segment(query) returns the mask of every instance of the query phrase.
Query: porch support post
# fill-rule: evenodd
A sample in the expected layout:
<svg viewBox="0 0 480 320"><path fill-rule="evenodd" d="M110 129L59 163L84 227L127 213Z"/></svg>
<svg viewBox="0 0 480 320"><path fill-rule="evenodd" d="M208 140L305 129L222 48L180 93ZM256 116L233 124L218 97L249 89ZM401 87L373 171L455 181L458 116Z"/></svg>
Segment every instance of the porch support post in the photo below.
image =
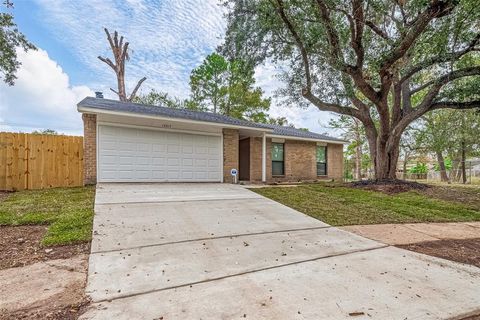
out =
<svg viewBox="0 0 480 320"><path fill-rule="evenodd" d="M262 182L266 182L266 135L264 131L262 138Z"/></svg>

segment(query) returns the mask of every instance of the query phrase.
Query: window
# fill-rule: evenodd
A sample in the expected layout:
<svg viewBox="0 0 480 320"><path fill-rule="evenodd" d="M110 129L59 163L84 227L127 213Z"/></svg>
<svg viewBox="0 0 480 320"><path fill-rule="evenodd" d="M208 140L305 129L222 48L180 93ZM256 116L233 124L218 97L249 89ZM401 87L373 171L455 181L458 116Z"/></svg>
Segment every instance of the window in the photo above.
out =
<svg viewBox="0 0 480 320"><path fill-rule="evenodd" d="M279 176L284 175L284 144L282 143L272 143L271 158L272 156L272 175L275 176Z"/></svg>
<svg viewBox="0 0 480 320"><path fill-rule="evenodd" d="M316 156L317 168L317 176L322 176L327 175L327 147L325 146L317 146Z"/></svg>

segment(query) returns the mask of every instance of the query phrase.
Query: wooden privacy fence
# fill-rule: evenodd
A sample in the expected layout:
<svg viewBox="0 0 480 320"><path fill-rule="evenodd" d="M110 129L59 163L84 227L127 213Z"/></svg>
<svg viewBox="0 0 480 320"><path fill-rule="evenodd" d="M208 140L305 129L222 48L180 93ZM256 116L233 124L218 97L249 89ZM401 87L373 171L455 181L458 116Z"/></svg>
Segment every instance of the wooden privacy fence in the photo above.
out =
<svg viewBox="0 0 480 320"><path fill-rule="evenodd" d="M17 190L50 188L55 187L78 186L83 185L83 137L58 135L27 134L21 133L0 132L0 190Z"/></svg>

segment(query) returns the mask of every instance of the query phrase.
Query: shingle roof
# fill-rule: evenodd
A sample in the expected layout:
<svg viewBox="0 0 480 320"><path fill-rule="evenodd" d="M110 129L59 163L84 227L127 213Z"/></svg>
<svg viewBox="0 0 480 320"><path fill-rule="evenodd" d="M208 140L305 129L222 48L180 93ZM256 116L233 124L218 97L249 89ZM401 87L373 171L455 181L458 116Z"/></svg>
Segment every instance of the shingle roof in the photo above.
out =
<svg viewBox="0 0 480 320"><path fill-rule="evenodd" d="M289 136L293 137L308 138L315 139L332 141L345 142L344 140L332 137L322 134L320 134L304 130L298 129L291 127L280 126L274 125L270 125L273 129L273 134L276 135Z"/></svg>
<svg viewBox="0 0 480 320"><path fill-rule="evenodd" d="M100 98L88 97L79 102L77 106L79 109L84 108L89 108L116 112L120 112L142 114L172 118L193 120L198 121L224 124L244 127L264 129L269 130L273 130L272 134L277 135L324 140L340 142L344 142L343 140L312 132L289 127L267 124L256 123L227 116L208 112L193 111L186 109L177 109L165 107L147 105Z"/></svg>

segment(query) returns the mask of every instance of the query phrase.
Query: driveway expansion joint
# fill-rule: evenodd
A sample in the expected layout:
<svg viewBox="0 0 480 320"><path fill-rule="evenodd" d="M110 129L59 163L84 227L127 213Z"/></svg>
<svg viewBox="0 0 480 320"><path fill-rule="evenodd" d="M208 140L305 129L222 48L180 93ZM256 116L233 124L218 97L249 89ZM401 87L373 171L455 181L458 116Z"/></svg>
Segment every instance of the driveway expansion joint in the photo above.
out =
<svg viewBox="0 0 480 320"><path fill-rule="evenodd" d="M105 253L118 252L127 250L138 249L153 247L186 243L192 242L214 240L218 239L237 238L251 236L266 234L284 233L300 231L315 230L335 228L331 226L320 226L318 227L314 227L293 229L279 230L259 232L240 234L226 235L224 236L210 237L191 239L175 241L171 242L159 243L145 245L139 246L134 246L126 248L117 249L109 250L91 251L90 254L101 254Z"/></svg>
<svg viewBox="0 0 480 320"><path fill-rule="evenodd" d="M131 293L132 294L121 295L111 298L105 299L93 300L94 303L110 302L114 300L118 300L127 298L149 294L164 291L202 284L235 277L276 269L289 266L332 258L341 256L345 256L353 254L372 251L386 248L391 246L389 245L382 245L371 248L363 249L346 252L324 256L292 262L287 263L274 266L266 267L239 273L193 282L175 286L167 287L159 289L153 289L141 292Z"/></svg>
<svg viewBox="0 0 480 320"><path fill-rule="evenodd" d="M153 204L174 203L178 203L199 202L203 202L210 201L214 202L219 201L225 201L248 200L260 200L264 201L265 200L257 197L245 197L239 198L241 197L237 198L233 198L221 199L222 198L200 199L178 200L173 200L151 201L146 201L118 202L114 202L96 203L95 206L110 205L124 205L136 204L134 205L143 204Z"/></svg>

